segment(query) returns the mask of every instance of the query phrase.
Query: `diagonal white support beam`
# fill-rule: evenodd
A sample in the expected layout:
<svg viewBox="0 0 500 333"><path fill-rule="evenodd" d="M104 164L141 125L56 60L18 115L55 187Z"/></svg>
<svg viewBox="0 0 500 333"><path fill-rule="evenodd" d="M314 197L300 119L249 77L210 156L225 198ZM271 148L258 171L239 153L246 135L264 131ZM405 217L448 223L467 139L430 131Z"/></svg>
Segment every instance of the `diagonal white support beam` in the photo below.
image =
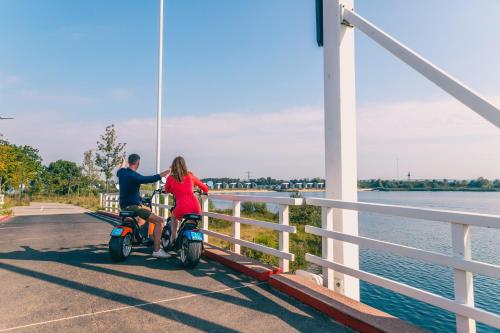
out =
<svg viewBox="0 0 500 333"><path fill-rule="evenodd" d="M495 106L490 102L476 92L435 65L398 41L361 16L349 9L344 7L342 11L343 19L361 31L377 43L442 89L500 129L500 109Z"/></svg>

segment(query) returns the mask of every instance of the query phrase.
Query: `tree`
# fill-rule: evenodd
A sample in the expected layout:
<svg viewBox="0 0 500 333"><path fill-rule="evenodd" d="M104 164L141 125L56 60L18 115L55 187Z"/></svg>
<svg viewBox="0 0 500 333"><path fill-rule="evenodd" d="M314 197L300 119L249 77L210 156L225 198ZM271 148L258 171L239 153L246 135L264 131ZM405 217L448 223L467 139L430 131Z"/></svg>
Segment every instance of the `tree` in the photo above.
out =
<svg viewBox="0 0 500 333"><path fill-rule="evenodd" d="M82 173L87 184L88 191L90 194L90 192L99 178L99 174L94 160L94 154L93 150L89 149L89 150L85 151L82 165L81 170L82 168Z"/></svg>
<svg viewBox="0 0 500 333"><path fill-rule="evenodd" d="M43 170L42 159L39 154L38 150L30 146L18 146L11 144L5 140L0 140L0 187L13 189L17 189L21 187L32 186L35 181L38 177L39 173Z"/></svg>
<svg viewBox="0 0 500 333"><path fill-rule="evenodd" d="M115 167L118 166L121 161L122 156L125 154L124 150L126 143L118 143L116 131L113 124L108 126L107 126L104 134L100 136L100 141L97 142L97 150L95 160L95 164L99 167L101 172L104 174L106 183L106 192L108 191L109 185L109 181L112 176L112 172Z"/></svg>
<svg viewBox="0 0 500 333"><path fill-rule="evenodd" d="M59 160L50 163L47 169L47 177L46 181L49 185L52 192L56 193L61 195L68 194L73 190L77 183L77 181L81 175L81 170L75 162L63 160Z"/></svg>

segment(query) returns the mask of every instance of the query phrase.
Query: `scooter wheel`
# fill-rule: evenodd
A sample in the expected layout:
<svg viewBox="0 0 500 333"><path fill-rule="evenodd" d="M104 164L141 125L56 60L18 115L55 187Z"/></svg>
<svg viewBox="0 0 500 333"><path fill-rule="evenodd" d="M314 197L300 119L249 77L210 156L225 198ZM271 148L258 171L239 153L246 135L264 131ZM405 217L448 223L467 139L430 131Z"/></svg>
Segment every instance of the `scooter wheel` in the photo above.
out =
<svg viewBox="0 0 500 333"><path fill-rule="evenodd" d="M180 253L180 257L182 265L186 268L193 268L199 263L202 251L202 242L196 242L190 241L184 236L181 242Z"/></svg>
<svg viewBox="0 0 500 333"><path fill-rule="evenodd" d="M130 234L125 235L127 236L121 237L112 237L109 242L109 252L112 260L116 262L120 262L126 260L130 254L132 249L132 239Z"/></svg>

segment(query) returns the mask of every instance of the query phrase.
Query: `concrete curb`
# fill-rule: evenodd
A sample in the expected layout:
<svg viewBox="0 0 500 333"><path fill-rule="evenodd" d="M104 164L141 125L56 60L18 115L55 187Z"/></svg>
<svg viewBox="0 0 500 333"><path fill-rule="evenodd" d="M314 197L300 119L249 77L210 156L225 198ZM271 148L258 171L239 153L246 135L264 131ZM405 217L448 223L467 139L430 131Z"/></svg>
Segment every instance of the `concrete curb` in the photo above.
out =
<svg viewBox="0 0 500 333"><path fill-rule="evenodd" d="M218 262L232 269L245 274L259 281L268 281L271 276L282 272L280 268L279 268L264 264L258 261L248 257L234 253L228 250L224 249L205 243L205 249L203 255L210 259Z"/></svg>
<svg viewBox="0 0 500 333"><path fill-rule="evenodd" d="M359 332L376 333L384 332L391 333L423 333L428 331L421 329L398 318L360 302L356 301L322 286L319 286L313 282L303 277L289 274L272 275L268 282L270 286L302 302L327 315L337 321Z"/></svg>

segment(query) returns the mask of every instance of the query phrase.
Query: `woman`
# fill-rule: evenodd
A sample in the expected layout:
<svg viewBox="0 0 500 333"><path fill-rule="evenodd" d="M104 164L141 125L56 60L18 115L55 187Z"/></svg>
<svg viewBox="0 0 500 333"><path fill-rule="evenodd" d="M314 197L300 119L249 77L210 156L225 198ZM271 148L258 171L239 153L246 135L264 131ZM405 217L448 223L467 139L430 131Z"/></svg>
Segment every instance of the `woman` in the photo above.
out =
<svg viewBox="0 0 500 333"><path fill-rule="evenodd" d="M171 167L171 173L166 180L165 189L165 193L172 193L175 199L176 204L173 211L172 226L172 242L174 242L177 236L178 221L182 219L185 214L193 213L196 214L201 214L201 208L197 198L194 194L194 186L200 188L203 192L208 193L208 187L189 171L188 171L186 163L183 157L179 156L173 160Z"/></svg>

